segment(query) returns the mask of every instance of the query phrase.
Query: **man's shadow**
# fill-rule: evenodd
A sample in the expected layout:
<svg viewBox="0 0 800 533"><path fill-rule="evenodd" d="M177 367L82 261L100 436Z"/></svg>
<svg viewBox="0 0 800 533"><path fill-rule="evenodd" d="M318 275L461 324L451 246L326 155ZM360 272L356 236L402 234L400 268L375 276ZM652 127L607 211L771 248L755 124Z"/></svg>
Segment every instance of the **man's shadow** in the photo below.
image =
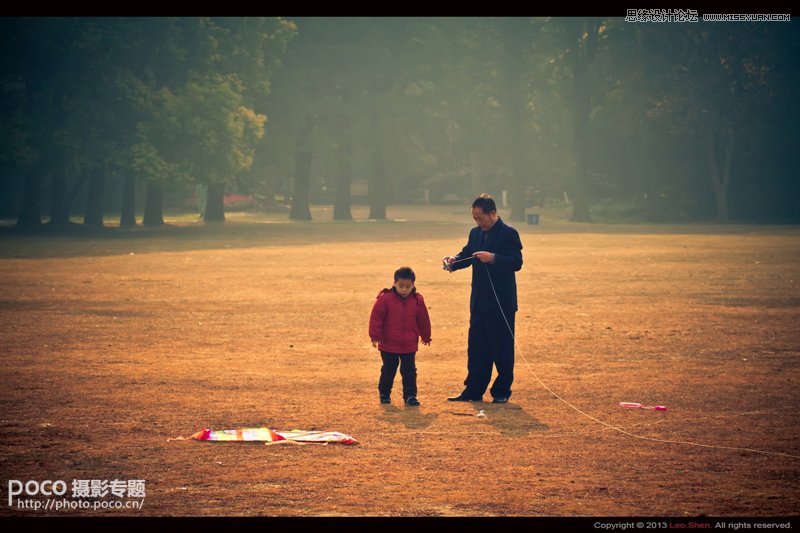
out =
<svg viewBox="0 0 800 533"><path fill-rule="evenodd" d="M549 430L549 426L539 421L524 410L522 406L511 402L504 404L493 404L489 402L469 402L468 410L474 410L474 415L486 423L500 430L503 435L514 436L524 436L533 433L542 433ZM484 416L479 416L482 411ZM462 413L451 413L460 415Z"/></svg>
<svg viewBox="0 0 800 533"><path fill-rule="evenodd" d="M397 406L389 404L385 404L381 406L383 410L383 415L379 418L391 423L399 423L410 429L423 429L428 427L435 421L438 416L436 413L423 413L420 407L415 407Z"/></svg>

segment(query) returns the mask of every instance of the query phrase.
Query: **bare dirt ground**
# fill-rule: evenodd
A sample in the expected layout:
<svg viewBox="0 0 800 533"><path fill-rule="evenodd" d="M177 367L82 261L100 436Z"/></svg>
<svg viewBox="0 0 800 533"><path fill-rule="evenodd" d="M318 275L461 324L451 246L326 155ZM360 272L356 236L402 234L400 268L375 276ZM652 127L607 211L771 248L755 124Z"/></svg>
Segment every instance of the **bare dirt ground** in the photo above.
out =
<svg viewBox="0 0 800 533"><path fill-rule="evenodd" d="M280 217L231 216L225 225L207 227L183 220L178 227L79 237L0 236L0 516L78 515L461 516L787 516L800 514L800 401L800 231L797 227L572 225L563 223L515 224L522 236L525 265L518 274L517 363L513 397L507 405L449 403L445 397L460 392L465 375L470 274L442 272L440 257L459 251L471 226L468 208L390 208L391 221L291 223ZM418 351L419 409L402 406L398 376L391 406L380 406L376 387L381 360L367 337L368 316L375 296L400 265L412 265L431 311L433 344ZM8 480L67 480L82 480L146 480L142 509L34 510L8 506L6 484ZM220 444L166 440L208 427L221 429L251 426L347 432L361 442L355 446ZM548 392L538 379L585 414L640 437L702 444L708 447L633 438L580 414ZM620 401L668 406L665 412L621 409ZM316 210L315 219L330 220L330 210Z"/></svg>

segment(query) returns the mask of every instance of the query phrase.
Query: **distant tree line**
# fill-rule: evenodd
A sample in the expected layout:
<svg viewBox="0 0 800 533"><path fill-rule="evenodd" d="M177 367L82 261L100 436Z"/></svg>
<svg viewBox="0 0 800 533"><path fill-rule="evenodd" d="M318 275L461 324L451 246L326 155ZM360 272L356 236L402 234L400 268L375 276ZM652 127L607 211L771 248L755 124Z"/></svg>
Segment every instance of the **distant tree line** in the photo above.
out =
<svg viewBox="0 0 800 533"><path fill-rule="evenodd" d="M163 224L162 197L164 184L197 183L209 187L205 220L223 219L221 189L249 167L264 132L264 106L269 94L270 79L296 29L289 20L261 18L4 18L0 20L2 123L0 161L3 187L9 192L16 180L23 182L17 225L27 227L42 224L42 185L49 184L49 224L67 225L72 202L81 191L87 191L84 224L103 225L104 189L109 180L121 181L120 224L125 227L136 223L133 190L138 179L147 187L143 223Z"/></svg>
<svg viewBox="0 0 800 533"><path fill-rule="evenodd" d="M143 224L162 224L164 189L200 184L206 191L205 221L224 220L224 191L253 195L267 209L280 198L291 204L291 219L310 220L312 202L333 204L335 220L351 219L352 189L366 181L371 218L385 218L388 204L405 201L466 201L479 192L508 193L512 220L522 220L529 206L569 200L574 221L587 221L611 205L623 215L654 221L694 220L800 222L799 138L800 113L793 89L798 86L798 34L793 23L628 23L618 18L0 18L0 115L0 216L15 216L19 227L68 224L78 194L83 196L83 223L102 226L109 182L121 193L111 210L120 213L120 226L132 226L143 207ZM146 188L144 206L135 206L136 186Z"/></svg>

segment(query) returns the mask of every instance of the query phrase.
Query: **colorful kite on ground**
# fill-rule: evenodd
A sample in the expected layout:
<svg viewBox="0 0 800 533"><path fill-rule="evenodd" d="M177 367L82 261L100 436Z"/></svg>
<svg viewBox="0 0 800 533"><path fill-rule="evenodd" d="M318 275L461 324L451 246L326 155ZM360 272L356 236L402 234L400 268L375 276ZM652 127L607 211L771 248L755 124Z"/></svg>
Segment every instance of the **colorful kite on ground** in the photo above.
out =
<svg viewBox="0 0 800 533"><path fill-rule="evenodd" d="M231 430L214 430L206 428L188 438L201 441L232 442L260 441L267 443L275 443L283 441L299 443L328 443L357 444L357 440L350 436L339 432L307 431L300 430L284 431L276 431L269 428L243 428ZM186 440L181 438L169 440Z"/></svg>

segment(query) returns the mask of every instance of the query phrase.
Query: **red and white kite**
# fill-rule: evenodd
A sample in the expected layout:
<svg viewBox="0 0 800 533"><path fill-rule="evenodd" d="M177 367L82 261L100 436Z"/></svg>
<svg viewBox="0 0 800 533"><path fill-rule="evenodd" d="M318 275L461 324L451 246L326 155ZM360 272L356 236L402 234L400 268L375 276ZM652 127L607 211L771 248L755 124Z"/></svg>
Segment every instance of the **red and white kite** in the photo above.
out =
<svg viewBox="0 0 800 533"><path fill-rule="evenodd" d="M243 428L231 430L214 430L206 428L188 437L195 440L222 442L245 442L249 441L276 442L285 441L307 443L328 443L357 444L357 440L350 436L339 432L309 431L296 430L288 431L276 431L269 428Z"/></svg>

